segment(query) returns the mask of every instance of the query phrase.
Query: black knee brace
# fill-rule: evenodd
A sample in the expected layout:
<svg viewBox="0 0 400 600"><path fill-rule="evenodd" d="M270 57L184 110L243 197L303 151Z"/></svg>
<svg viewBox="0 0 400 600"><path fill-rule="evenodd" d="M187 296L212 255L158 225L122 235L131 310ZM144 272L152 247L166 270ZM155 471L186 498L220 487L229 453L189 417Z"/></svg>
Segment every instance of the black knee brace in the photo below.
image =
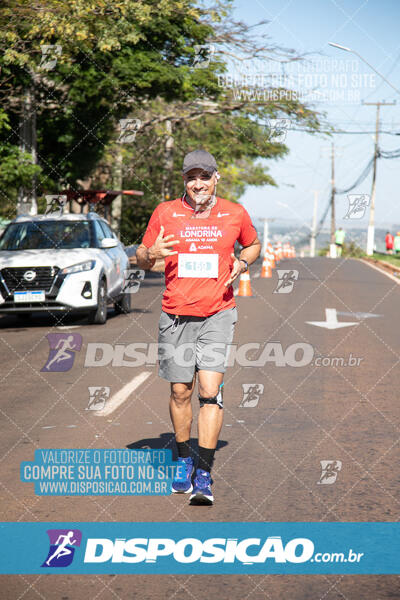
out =
<svg viewBox="0 0 400 600"><path fill-rule="evenodd" d="M218 405L220 409L224 409L223 408L222 386L221 385L217 395L213 397L202 397L199 395L200 408L206 404L214 404Z"/></svg>

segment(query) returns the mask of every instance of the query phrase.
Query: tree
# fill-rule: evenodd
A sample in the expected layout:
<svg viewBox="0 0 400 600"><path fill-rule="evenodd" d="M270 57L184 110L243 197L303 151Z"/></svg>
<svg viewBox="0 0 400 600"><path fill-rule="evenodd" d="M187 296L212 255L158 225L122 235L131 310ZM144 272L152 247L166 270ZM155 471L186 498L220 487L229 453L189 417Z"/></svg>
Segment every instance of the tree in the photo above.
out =
<svg viewBox="0 0 400 600"><path fill-rule="evenodd" d="M118 2L70 0L67 4L56 0L43 0L33 3L26 0L6 0L0 11L0 47L1 53L0 98L7 115L10 131L0 138L6 153L8 140L14 152L19 148L20 157L30 154L32 163L40 165L42 175L35 184L36 169L32 170L32 180L27 184L42 189L45 182L56 190L67 185L76 188L79 181L88 177L100 159L115 130L115 123L131 110L154 97L186 99L197 94L193 89L200 87L212 94L216 82L207 83L202 75L191 71L187 65L193 54L192 46L205 40L211 29L199 21L199 12L190 0L122 0ZM14 200L18 190L8 188L7 192Z"/></svg>

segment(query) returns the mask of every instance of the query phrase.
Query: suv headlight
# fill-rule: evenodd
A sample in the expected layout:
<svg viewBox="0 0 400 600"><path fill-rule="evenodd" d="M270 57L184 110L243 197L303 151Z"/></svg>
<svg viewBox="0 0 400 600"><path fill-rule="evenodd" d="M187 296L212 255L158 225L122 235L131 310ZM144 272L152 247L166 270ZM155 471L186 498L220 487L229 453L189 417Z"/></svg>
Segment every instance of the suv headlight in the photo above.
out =
<svg viewBox="0 0 400 600"><path fill-rule="evenodd" d="M89 260L89 261L78 263L74 265L65 268L60 272L65 275L65 274L78 273L91 270L93 269L95 265L95 261L93 260Z"/></svg>

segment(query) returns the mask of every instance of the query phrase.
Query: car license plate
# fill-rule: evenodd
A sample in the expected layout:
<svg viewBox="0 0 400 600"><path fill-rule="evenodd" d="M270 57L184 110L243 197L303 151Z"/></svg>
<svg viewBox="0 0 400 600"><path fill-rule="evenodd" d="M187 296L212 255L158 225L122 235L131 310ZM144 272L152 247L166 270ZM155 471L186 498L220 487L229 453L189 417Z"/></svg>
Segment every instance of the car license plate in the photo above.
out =
<svg viewBox="0 0 400 600"><path fill-rule="evenodd" d="M41 302L45 301L45 291L34 291L28 291L14 292L14 302L16 303L37 302Z"/></svg>

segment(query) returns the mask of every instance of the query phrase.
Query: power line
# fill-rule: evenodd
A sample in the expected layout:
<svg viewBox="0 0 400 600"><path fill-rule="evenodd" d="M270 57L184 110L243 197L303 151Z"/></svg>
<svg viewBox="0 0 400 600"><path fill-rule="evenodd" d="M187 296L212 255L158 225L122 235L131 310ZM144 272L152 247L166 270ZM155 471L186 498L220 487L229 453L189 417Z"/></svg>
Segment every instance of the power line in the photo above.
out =
<svg viewBox="0 0 400 600"><path fill-rule="evenodd" d="M390 151L379 150L378 157L381 157L386 159L399 158L400 156L400 148L398 149L397 149Z"/></svg>
<svg viewBox="0 0 400 600"><path fill-rule="evenodd" d="M338 134L343 135L341 134L361 135L366 134L368 135L375 134L375 131L356 131L334 130L321 130L317 133L328 134ZM291 128L290 131L293 131L309 133L315 133L315 131L307 129ZM400 136L400 130L399 132L380 130L381 135L382 134Z"/></svg>
<svg viewBox="0 0 400 600"><path fill-rule="evenodd" d="M373 165L374 159L374 157L372 157L360 175L354 183L349 187L345 189L336 189L336 194L342 195L347 193L356 187L365 180L365 179L368 175Z"/></svg>

